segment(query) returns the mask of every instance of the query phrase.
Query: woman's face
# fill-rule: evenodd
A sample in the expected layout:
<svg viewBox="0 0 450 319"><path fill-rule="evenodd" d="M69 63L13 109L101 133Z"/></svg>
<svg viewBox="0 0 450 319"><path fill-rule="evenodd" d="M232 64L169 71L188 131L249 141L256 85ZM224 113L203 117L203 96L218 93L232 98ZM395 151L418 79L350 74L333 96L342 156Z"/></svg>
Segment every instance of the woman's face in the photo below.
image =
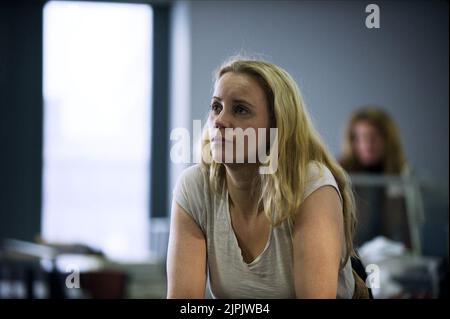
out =
<svg viewBox="0 0 450 319"><path fill-rule="evenodd" d="M364 166L374 166L380 164L384 157L385 153L385 142L383 137L377 128L373 125L367 121L359 121L354 124L353 129L353 150L356 155L357 160Z"/></svg>
<svg viewBox="0 0 450 319"><path fill-rule="evenodd" d="M227 163L234 162L241 163L240 158L246 163L254 163L258 161L258 128L269 129L269 113L265 93L257 81L250 76L231 72L227 72L219 78L215 85L209 113L208 124L210 134L212 158L215 162ZM254 157L257 161L252 161Z"/></svg>

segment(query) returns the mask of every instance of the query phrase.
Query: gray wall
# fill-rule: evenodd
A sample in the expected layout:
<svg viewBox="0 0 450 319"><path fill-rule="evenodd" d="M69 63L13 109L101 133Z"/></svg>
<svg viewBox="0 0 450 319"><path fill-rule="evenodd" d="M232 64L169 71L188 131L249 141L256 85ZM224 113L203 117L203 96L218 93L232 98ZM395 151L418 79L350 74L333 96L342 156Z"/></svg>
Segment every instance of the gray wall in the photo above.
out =
<svg viewBox="0 0 450 319"><path fill-rule="evenodd" d="M285 68L297 81L315 124L333 153L339 154L342 131L349 114L361 104L373 103L385 107L398 123L408 158L421 174L433 176L448 186L448 164L449 160L448 125L449 96L448 89L449 56L448 41L448 2L424 2L377 1L381 12L381 29L366 29L365 24L365 8L369 1L191 1L176 4L182 7L183 23L187 23L189 40L189 83L183 83L191 89L186 96L191 104L186 106L190 117L184 119L187 126L191 127L193 119L205 119L211 92L212 72L227 57L239 53L261 56Z"/></svg>

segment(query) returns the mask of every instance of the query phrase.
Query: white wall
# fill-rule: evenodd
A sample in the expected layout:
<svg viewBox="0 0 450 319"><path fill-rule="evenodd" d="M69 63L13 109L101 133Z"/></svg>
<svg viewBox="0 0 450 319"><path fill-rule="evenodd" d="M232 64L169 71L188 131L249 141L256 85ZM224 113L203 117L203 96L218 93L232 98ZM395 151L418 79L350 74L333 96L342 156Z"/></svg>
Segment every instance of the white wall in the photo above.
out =
<svg viewBox="0 0 450 319"><path fill-rule="evenodd" d="M342 130L351 111L362 104L373 103L385 107L393 116L400 128L408 158L420 173L431 175L448 186L448 111L449 105L448 82L448 2L376 2L381 8L381 29L367 29L364 23L366 15L365 8L369 1L347 1L341 2L317 1L191 1L177 3L175 7L183 6L182 20L185 25L189 55L185 60L189 62L189 75L177 84L189 86L189 94L184 95L189 103L174 105L176 112L181 112L180 107L187 107L179 117L191 127L193 119L205 120L211 91L213 70L226 58L237 53L257 54L285 68L298 82L317 128L334 154L338 154Z"/></svg>
<svg viewBox="0 0 450 319"><path fill-rule="evenodd" d="M171 14L170 48L171 52L170 63L171 72L170 77L170 130L182 127L189 129L189 124L191 121L191 77L191 34L190 29L191 25L190 14L190 3L181 1L174 4ZM178 176L186 166L182 164L175 164L171 161L169 165L168 201L172 201L172 193ZM171 207L169 202L167 207Z"/></svg>

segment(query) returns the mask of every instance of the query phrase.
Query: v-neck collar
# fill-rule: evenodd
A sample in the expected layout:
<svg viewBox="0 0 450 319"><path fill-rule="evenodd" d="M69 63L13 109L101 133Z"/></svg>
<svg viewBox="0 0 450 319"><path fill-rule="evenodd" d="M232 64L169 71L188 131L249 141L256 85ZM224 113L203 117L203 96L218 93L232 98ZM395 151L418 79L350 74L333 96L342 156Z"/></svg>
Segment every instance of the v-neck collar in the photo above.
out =
<svg viewBox="0 0 450 319"><path fill-rule="evenodd" d="M231 217L231 213L229 207L229 197L228 190L225 190L225 201L226 217L228 226L232 234L235 245L240 254L241 260L243 264L249 267L256 265L261 259L267 250L271 242L273 229L272 225L269 225L269 235L265 246L262 252L249 263L246 262L242 254L242 250L239 244L236 234L232 225Z"/></svg>

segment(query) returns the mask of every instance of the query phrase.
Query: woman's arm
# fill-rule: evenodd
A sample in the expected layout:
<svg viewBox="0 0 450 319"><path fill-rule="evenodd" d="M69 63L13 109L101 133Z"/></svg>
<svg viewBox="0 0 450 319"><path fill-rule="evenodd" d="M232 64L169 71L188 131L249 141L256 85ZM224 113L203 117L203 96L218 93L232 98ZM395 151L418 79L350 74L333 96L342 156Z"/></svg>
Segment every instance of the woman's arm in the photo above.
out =
<svg viewBox="0 0 450 319"><path fill-rule="evenodd" d="M169 241L167 263L168 288L167 293L167 298L205 298L206 270L206 249L205 238L200 228L189 214L174 201L172 205L172 212Z"/></svg>
<svg viewBox="0 0 450 319"><path fill-rule="evenodd" d="M294 270L296 298L336 298L340 260L344 239L342 207L338 193L332 186L323 186L308 196L302 204L295 218L294 227L294 240L293 244L294 254Z"/></svg>

